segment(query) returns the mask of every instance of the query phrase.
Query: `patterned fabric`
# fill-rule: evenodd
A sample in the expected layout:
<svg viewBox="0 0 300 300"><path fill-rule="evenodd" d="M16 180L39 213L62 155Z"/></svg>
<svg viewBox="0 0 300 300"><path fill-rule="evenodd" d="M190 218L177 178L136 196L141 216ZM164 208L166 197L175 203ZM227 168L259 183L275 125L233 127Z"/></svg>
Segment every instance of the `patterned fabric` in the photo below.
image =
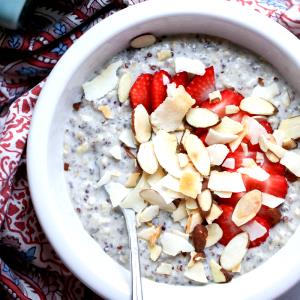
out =
<svg viewBox="0 0 300 300"><path fill-rule="evenodd" d="M122 1L100 0L44 0L40 6L36 7L28 27L22 31L0 31L0 185L0 299L93 299L92 293L83 286L67 269L59 259L43 234L32 207L26 177L26 153L25 148L30 122L34 107L47 75L71 44L77 39L89 28L122 7L144 1L132 0ZM256 10L265 15L274 19L300 37L300 5L298 0L225 0L237 2L242 5Z"/></svg>

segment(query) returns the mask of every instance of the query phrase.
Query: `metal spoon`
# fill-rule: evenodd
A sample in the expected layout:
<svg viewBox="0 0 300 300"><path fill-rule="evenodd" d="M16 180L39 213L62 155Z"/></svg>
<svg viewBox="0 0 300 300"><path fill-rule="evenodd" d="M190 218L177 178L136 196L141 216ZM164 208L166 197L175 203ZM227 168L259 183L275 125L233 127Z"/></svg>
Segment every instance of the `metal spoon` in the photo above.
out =
<svg viewBox="0 0 300 300"><path fill-rule="evenodd" d="M132 300L142 300L143 296L141 278L140 270L139 251L137 238L136 227L136 223L135 212L131 209L121 208L123 214L125 218L128 233L129 237L130 250L131 274L132 297Z"/></svg>

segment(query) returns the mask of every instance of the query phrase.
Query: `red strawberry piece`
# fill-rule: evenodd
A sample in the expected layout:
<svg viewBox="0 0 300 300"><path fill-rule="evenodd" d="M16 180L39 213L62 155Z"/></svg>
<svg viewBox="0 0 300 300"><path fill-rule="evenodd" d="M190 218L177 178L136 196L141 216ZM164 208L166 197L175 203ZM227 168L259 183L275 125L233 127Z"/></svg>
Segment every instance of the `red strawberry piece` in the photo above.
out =
<svg viewBox="0 0 300 300"><path fill-rule="evenodd" d="M202 142L206 145L206 144L205 140L208 133L208 129L204 128L195 128L192 133L196 135L199 139L201 139Z"/></svg>
<svg viewBox="0 0 300 300"><path fill-rule="evenodd" d="M151 104L150 100L151 94L150 95L151 90L151 86L153 75L151 74L142 74L138 76L138 77L131 88L129 95L131 105L132 109L133 109L140 104L141 104L146 108L149 113L151 112Z"/></svg>
<svg viewBox="0 0 300 300"><path fill-rule="evenodd" d="M167 95L167 87L165 83L164 85L165 78L170 81L171 77L170 77L169 73L163 70L161 70L154 73L152 82L151 87L151 103L152 111L154 111L165 99Z"/></svg>
<svg viewBox="0 0 300 300"><path fill-rule="evenodd" d="M268 223L269 227L272 227L279 223L281 219L281 213L279 209L280 208L271 208L264 205L262 205L257 215L259 217L264 219Z"/></svg>
<svg viewBox="0 0 300 300"><path fill-rule="evenodd" d="M256 189L260 190L262 192L270 194L276 196L276 197L285 198L286 195L288 190L288 185L287 181L285 177L280 175L271 175L267 180L263 181L259 181L246 175L242 175L245 186L247 191L252 191L250 190Z"/></svg>
<svg viewBox="0 0 300 300"><path fill-rule="evenodd" d="M258 216L256 216L253 220L257 222L261 225L266 228L267 231L266 232L264 235L252 241L250 241L249 246L249 248L253 248L259 246L263 243L265 242L269 235L269 233L270 227L268 223L265 219Z"/></svg>
<svg viewBox="0 0 300 300"><path fill-rule="evenodd" d="M275 163L271 162L264 154L264 162L261 164L257 164L261 167L267 172L272 175L284 175L286 170L286 168L282 165L279 163Z"/></svg>
<svg viewBox="0 0 300 300"><path fill-rule="evenodd" d="M194 77L187 87L186 90L191 96L192 98L196 100L196 105L199 105L208 98L208 94L213 91L214 91L215 87L215 82L214 69L213 65L205 70L205 74L201 76L202 75L195 75Z"/></svg>
<svg viewBox="0 0 300 300"><path fill-rule="evenodd" d="M232 196L229 198L224 198L218 197L218 203L220 203L235 207L235 206L237 203L242 197L245 193L246 192L242 192L238 193L232 193Z"/></svg>
<svg viewBox="0 0 300 300"><path fill-rule="evenodd" d="M240 111L239 112L235 114L229 115L227 116L229 117L235 121L240 122L241 122L243 118L247 115L248 115L246 112Z"/></svg>
<svg viewBox="0 0 300 300"><path fill-rule="evenodd" d="M226 159L229 158L234 158L235 160L235 167L234 169L230 169L225 167L221 167L225 170L228 171L235 171L243 166L243 160L249 158L256 160L256 153L254 152L248 152L247 156L243 151L240 151L236 150L236 151L227 155Z"/></svg>
<svg viewBox="0 0 300 300"><path fill-rule="evenodd" d="M228 243L233 237L242 232L242 231L239 227L234 224L231 218L233 211L233 207L226 205L221 204L220 206L223 211L221 215L215 222L220 226L223 231L223 235L219 242L223 245L227 245Z"/></svg>
<svg viewBox="0 0 300 300"><path fill-rule="evenodd" d="M231 89L226 89L222 91L221 90L222 100L220 101L214 101L210 102L209 100L204 101L201 105L201 107L209 109L216 113L221 117L223 117L227 114L225 114L225 109L227 105L234 105L239 106L239 105L241 101L244 97L242 95L235 91ZM229 116L232 118L239 114L239 118L237 119L241 119L245 114L245 113L240 111L239 113L231 115Z"/></svg>
<svg viewBox="0 0 300 300"><path fill-rule="evenodd" d="M184 71L182 72L177 73L172 77L171 82L171 83L175 83L177 88L180 84L181 85L186 88L188 86L189 82L188 73Z"/></svg>

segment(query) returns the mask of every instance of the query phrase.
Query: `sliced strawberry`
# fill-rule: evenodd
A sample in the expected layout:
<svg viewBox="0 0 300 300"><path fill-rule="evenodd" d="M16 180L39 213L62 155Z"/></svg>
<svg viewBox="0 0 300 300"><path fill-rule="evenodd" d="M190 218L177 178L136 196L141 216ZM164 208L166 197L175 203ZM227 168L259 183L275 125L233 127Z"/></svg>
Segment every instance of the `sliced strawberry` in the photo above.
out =
<svg viewBox="0 0 300 300"><path fill-rule="evenodd" d="M237 203L242 197L245 193L246 192L242 192L238 193L232 193L232 196L229 198L224 198L218 197L218 203L220 203L235 207L235 206Z"/></svg>
<svg viewBox="0 0 300 300"><path fill-rule="evenodd" d="M267 133L271 134L273 133L273 129L271 125L266 119L262 118L257 118L259 119L255 119L266 129Z"/></svg>
<svg viewBox="0 0 300 300"><path fill-rule="evenodd" d="M208 94L213 91L214 91L215 87L215 82L214 67L212 66L207 68L206 69L205 74L201 76L202 75L196 75L189 84L186 89L186 91L190 94L192 98L196 100L196 105L199 105L208 98Z"/></svg>
<svg viewBox="0 0 300 300"><path fill-rule="evenodd" d="M197 137L201 139L202 142L206 145L206 144L205 140L208 133L208 129L204 128L195 128L192 133L196 135Z"/></svg>
<svg viewBox="0 0 300 300"><path fill-rule="evenodd" d="M151 86L153 75L151 74L142 74L138 76L138 77L131 88L129 95L132 109L134 109L137 105L141 104L146 108L148 112L151 112L151 104L150 100L151 94L150 95L151 90Z"/></svg>
<svg viewBox="0 0 300 300"><path fill-rule="evenodd" d="M166 83L164 84L165 79L170 81L171 77L170 77L169 73L164 70L161 70L154 73L152 82L151 87L151 107L153 112L165 99L167 95L167 88Z"/></svg>
<svg viewBox="0 0 300 300"><path fill-rule="evenodd" d="M235 171L241 167L243 166L243 159L250 158L254 160L254 162L256 158L256 154L255 152L251 152L249 151L247 155L242 151L240 151L236 150L236 151L227 155L226 159L229 158L234 158L235 160L235 167L234 169L230 169L225 167L221 167L225 170L228 171Z"/></svg>
<svg viewBox="0 0 300 300"><path fill-rule="evenodd" d="M233 207L226 205L221 204L220 206L223 211L222 215L215 221L221 228L223 231L223 235L219 242L223 245L227 245L228 243L233 237L242 232L242 230L234 224L231 218L233 211Z"/></svg>
<svg viewBox="0 0 300 300"><path fill-rule="evenodd" d="M266 232L264 235L252 241L250 241L249 246L249 248L253 248L259 246L263 243L265 242L269 235L269 233L270 227L268 223L264 218L257 216L253 219L253 220L257 222L264 227L265 227L267 231Z"/></svg>
<svg viewBox="0 0 300 300"><path fill-rule="evenodd" d="M262 205L257 215L258 216L264 219L268 223L269 227L272 227L279 223L281 219L281 213L279 209L280 208L271 208L264 205Z"/></svg>
<svg viewBox="0 0 300 300"><path fill-rule="evenodd" d="M181 85L185 88L188 86L189 82L188 73L184 71L182 72L177 73L172 77L171 82L171 83L175 83L177 88L180 84Z"/></svg>
<svg viewBox="0 0 300 300"><path fill-rule="evenodd" d="M241 101L244 97L242 95L235 91L231 89L226 89L222 91L221 90L222 100L220 101L214 101L210 102L209 100L204 101L201 105L201 107L209 109L213 111L219 115L220 117L224 117L226 115L225 113L225 109L227 105L234 105L239 106L239 105ZM246 114L240 111L239 113L232 115L231 114L231 118L234 118L235 115L239 115L238 119L239 119Z"/></svg>
<svg viewBox="0 0 300 300"><path fill-rule="evenodd" d="M272 175L265 181L259 181L250 177L246 175L242 175L245 186L247 191L252 191L250 190L256 189L260 190L262 192L270 194L276 196L276 197L285 198L288 189L288 185L287 181L285 177L280 175Z"/></svg>
<svg viewBox="0 0 300 300"><path fill-rule="evenodd" d="M261 164L257 164L260 166L267 172L272 175L284 175L286 170L286 168L282 165L279 163L272 163L264 154L264 162Z"/></svg>

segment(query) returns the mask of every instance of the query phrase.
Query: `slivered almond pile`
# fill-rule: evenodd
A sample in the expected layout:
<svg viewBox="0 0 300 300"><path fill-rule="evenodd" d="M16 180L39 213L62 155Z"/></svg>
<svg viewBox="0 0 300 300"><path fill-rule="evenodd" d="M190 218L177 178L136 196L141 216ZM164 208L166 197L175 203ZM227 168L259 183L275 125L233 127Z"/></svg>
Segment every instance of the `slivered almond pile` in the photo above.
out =
<svg viewBox="0 0 300 300"><path fill-rule="evenodd" d="M129 157L136 160L140 171L130 175L125 186L110 182L111 176L106 180L104 186L114 206L120 205L137 211L137 226L151 225L138 231L138 237L148 242L150 260L157 261L162 253L168 256L176 256L187 252L191 254L191 259L184 272L185 277L201 283L206 283L208 278L203 264L208 264L214 282L221 283L231 281L232 273L239 272L244 258L249 248L258 246L267 239L270 228L281 219L278 207L285 201L288 186L284 173L286 169L300 178L300 155L292 150L297 147L296 139L300 138L300 116L290 118L281 121L278 129L274 131L265 116L275 115L277 111L270 98L266 99L259 94L273 95L274 85L271 92L266 87L255 90L252 96L246 98L230 88L220 91L214 89L214 67L205 68L200 61L183 58L175 58L175 66L178 73L172 76L162 69L154 74L141 74L136 80L129 91L131 75L127 73L121 77L119 88L120 101L124 102L129 97L132 108L132 133L123 131L120 140L136 154ZM169 212L174 222L182 225L182 231L166 228L152 224L152 220L158 216L161 211ZM225 246L219 260L206 261L205 251L218 243ZM152 36L148 35L139 37L131 42L131 46L138 48L144 43L148 44L153 42ZM162 262L157 269L157 274L172 275L172 265ZM271 224L261 213L262 209L277 221ZM94 91L88 91L90 85L85 85L85 90L91 99ZM105 72L113 72L108 68Z"/></svg>

